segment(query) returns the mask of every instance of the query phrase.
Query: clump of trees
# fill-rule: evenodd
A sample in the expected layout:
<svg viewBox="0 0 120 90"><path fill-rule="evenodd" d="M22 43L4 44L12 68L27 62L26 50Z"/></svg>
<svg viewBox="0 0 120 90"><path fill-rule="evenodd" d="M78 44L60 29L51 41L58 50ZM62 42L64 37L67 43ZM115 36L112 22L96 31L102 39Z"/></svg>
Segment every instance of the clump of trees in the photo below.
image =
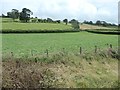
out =
<svg viewBox="0 0 120 90"><path fill-rule="evenodd" d="M51 18L43 19L38 19L37 17L33 18L32 16L32 18L30 17L33 13L30 9L26 8L23 8L21 12L20 12L16 9L12 9L11 12L7 12L7 16L6 17L12 18L14 22L16 20L14 19L19 19L20 21L21 22L26 23L30 22L35 23L61 23L61 20L52 20ZM2 16L3 16L3 15L2 14ZM4 17L5 17L6 16L4 16Z"/></svg>
<svg viewBox="0 0 120 90"><path fill-rule="evenodd" d="M116 24L106 23L108 22L98 20L98 22L97 20L95 24L99 26L105 26L103 27L112 26L118 26Z"/></svg>
<svg viewBox="0 0 120 90"><path fill-rule="evenodd" d="M86 24L90 24L92 25L95 24L91 21L86 21L86 20L82 23Z"/></svg>
<svg viewBox="0 0 120 90"><path fill-rule="evenodd" d="M22 22L28 22L30 19L30 15L34 14L33 13L30 9L24 8L23 7L22 12L20 12L16 9L12 9L11 12L7 12L7 17L14 19L12 20L15 21L13 20L18 19Z"/></svg>
<svg viewBox="0 0 120 90"><path fill-rule="evenodd" d="M19 17L19 11L16 9L12 9L11 12L7 12L7 16L13 19L14 22L16 18L17 20Z"/></svg>
<svg viewBox="0 0 120 90"><path fill-rule="evenodd" d="M71 23L72 27L76 30L79 30L80 29L80 25L78 21L74 19L73 18L71 21L68 22Z"/></svg>
<svg viewBox="0 0 120 90"><path fill-rule="evenodd" d="M44 23L61 23L61 20L53 20L50 18L46 18L48 19L36 19L38 20L33 19L31 22ZM34 20L35 20L35 21L34 22Z"/></svg>
<svg viewBox="0 0 120 90"><path fill-rule="evenodd" d="M68 19L64 19L63 22L67 24L66 25L68 24Z"/></svg>
<svg viewBox="0 0 120 90"><path fill-rule="evenodd" d="M30 15L34 14L33 13L30 9L24 8L23 8L21 13L20 11L20 15L19 18L21 22L29 22L30 18Z"/></svg>
<svg viewBox="0 0 120 90"><path fill-rule="evenodd" d="M94 23L91 21L86 21L86 20L82 23L86 24L95 25L107 27L108 26L118 26L115 24L107 23L106 21L102 21L98 20Z"/></svg>

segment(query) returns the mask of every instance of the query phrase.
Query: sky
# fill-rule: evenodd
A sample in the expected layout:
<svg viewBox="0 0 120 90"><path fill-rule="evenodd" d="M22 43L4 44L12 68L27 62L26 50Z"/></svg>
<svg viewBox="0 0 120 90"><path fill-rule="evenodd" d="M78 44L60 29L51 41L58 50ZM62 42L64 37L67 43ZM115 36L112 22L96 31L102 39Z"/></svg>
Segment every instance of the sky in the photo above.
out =
<svg viewBox="0 0 120 90"><path fill-rule="evenodd" d="M119 0L1 0L0 3L1 8L0 9L1 13L0 11L1 15L2 13L6 15L6 13L12 10L13 9L18 9L21 13L22 9L22 8L26 8L30 9L33 13L33 17L44 18L60 19L62 20L66 18L69 20L73 19L77 19L78 21L83 22L84 20L96 22L97 20L106 21L108 22L117 24L118 22L118 4Z"/></svg>
<svg viewBox="0 0 120 90"><path fill-rule="evenodd" d="M118 7L118 24L120 24L120 2L119 0Z"/></svg>

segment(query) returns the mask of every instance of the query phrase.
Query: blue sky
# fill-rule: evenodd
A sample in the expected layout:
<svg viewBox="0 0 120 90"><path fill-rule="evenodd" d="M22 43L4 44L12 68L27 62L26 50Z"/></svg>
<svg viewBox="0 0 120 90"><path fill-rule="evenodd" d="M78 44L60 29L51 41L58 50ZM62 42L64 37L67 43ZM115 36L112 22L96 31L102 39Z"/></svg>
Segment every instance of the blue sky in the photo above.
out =
<svg viewBox="0 0 120 90"><path fill-rule="evenodd" d="M2 8L0 8L1 13L3 13L5 14L12 9L19 9L17 10L21 11L23 7L28 8L32 11L33 11L33 16L36 16L40 18L46 18L48 17L54 19L61 19L68 18L69 20L74 18L82 22L82 21L86 20L90 21L91 20L95 22L97 20L104 20L108 22L115 23L117 24L118 22L118 1L120 0L1 0L0 2L0 6L2 6Z"/></svg>

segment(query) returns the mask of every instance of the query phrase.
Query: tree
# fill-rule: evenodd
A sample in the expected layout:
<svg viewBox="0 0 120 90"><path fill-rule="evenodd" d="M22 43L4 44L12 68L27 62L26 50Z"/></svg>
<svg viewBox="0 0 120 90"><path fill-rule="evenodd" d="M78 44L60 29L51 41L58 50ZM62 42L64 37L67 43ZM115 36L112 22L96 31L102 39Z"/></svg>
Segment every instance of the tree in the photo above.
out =
<svg viewBox="0 0 120 90"><path fill-rule="evenodd" d="M95 24L91 21L86 21L86 20L82 23L86 24L90 24L92 25Z"/></svg>
<svg viewBox="0 0 120 90"><path fill-rule="evenodd" d="M0 16L5 17L5 15L3 14Z"/></svg>
<svg viewBox="0 0 120 90"><path fill-rule="evenodd" d="M89 24L93 25L93 22L91 21L90 20Z"/></svg>
<svg viewBox="0 0 120 90"><path fill-rule="evenodd" d="M60 23L61 21L60 20L56 20L55 22Z"/></svg>
<svg viewBox="0 0 120 90"><path fill-rule="evenodd" d="M68 20L68 19L64 19L63 22L66 23L67 26Z"/></svg>
<svg viewBox="0 0 120 90"><path fill-rule="evenodd" d="M11 18L11 12L7 12L7 16Z"/></svg>
<svg viewBox="0 0 120 90"><path fill-rule="evenodd" d="M71 19L73 20L69 21L69 23L73 23L77 21L75 19Z"/></svg>
<svg viewBox="0 0 120 90"><path fill-rule="evenodd" d="M47 23L47 19L43 19L43 23Z"/></svg>
<svg viewBox="0 0 120 90"><path fill-rule="evenodd" d="M50 23L54 21L50 18L47 18L47 22Z"/></svg>
<svg viewBox="0 0 120 90"><path fill-rule="evenodd" d="M33 13L30 9L24 8L23 8L21 13L20 14L20 21L23 22L28 22L30 19L30 15L34 14Z"/></svg>
<svg viewBox="0 0 120 90"><path fill-rule="evenodd" d="M69 22L73 25L72 26L75 30L79 30L80 28L79 22L77 20L73 19Z"/></svg>
<svg viewBox="0 0 120 90"><path fill-rule="evenodd" d="M41 23L44 21L42 19L38 19L38 22Z"/></svg>
<svg viewBox="0 0 120 90"><path fill-rule="evenodd" d="M16 9L12 9L11 12L7 12L7 16L13 19L13 22L14 20L19 18L19 11Z"/></svg>
<svg viewBox="0 0 120 90"><path fill-rule="evenodd" d="M105 27L108 26L108 23L104 21L102 21L102 25Z"/></svg>
<svg viewBox="0 0 120 90"><path fill-rule="evenodd" d="M96 25L101 25L101 21L97 20L99 21L96 21Z"/></svg>

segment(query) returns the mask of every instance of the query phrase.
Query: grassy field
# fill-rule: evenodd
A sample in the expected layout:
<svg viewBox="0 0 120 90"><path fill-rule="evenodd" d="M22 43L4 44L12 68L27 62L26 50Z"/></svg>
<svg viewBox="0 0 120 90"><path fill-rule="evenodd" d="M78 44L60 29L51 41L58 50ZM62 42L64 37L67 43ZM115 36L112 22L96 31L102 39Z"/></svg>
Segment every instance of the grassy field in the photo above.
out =
<svg viewBox="0 0 120 90"><path fill-rule="evenodd" d="M11 22L13 23L9 22L11 23L2 23L2 30L69 30L73 28L69 25L61 24L45 23L19 23Z"/></svg>
<svg viewBox="0 0 120 90"><path fill-rule="evenodd" d="M71 30L72 29L71 25L66 25L63 23L57 24L59 23L27 23L13 22L12 19L8 18L3 18L2 21L2 30Z"/></svg>
<svg viewBox="0 0 120 90"><path fill-rule="evenodd" d="M48 34L50 33L42 34L3 34L2 37L2 47L3 55L6 54L11 53L9 52L14 52L16 56L25 55L30 55L31 51L36 54L43 54L47 48L51 54L52 53L56 52L54 53L61 51L64 47L65 49L65 51L76 53L79 52L79 48L82 47L83 51L84 52L89 51L93 51L96 45L99 47L97 48L103 49L108 48L108 45L106 44L112 44L115 49L118 45L118 36L112 35L105 35L93 34L85 32L80 32L78 33L58 33Z"/></svg>

